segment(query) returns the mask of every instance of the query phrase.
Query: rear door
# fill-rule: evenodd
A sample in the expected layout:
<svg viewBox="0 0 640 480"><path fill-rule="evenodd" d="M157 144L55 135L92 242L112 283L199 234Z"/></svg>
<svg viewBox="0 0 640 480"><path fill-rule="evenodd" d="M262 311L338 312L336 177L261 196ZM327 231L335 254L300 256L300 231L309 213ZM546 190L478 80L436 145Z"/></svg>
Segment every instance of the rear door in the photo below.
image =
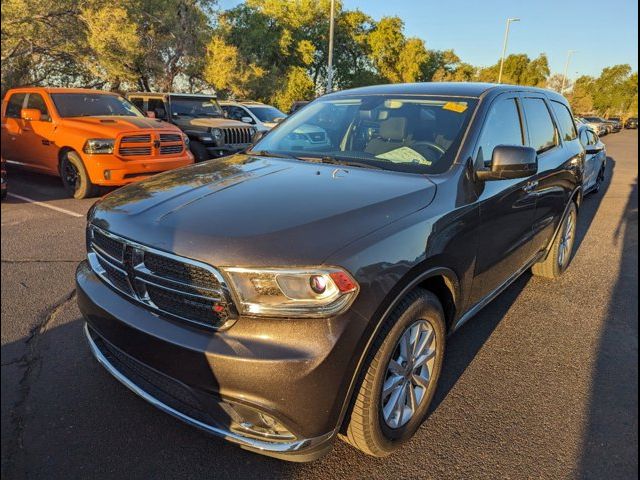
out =
<svg viewBox="0 0 640 480"><path fill-rule="evenodd" d="M580 144L574 120L568 108L565 104L549 99L542 93L525 92L522 99L527 127L529 145L538 151L538 172L534 179L537 198L536 217L533 226L534 231L533 244L537 251L545 249L553 236L576 185L576 180L581 174L584 151Z"/></svg>
<svg viewBox="0 0 640 480"><path fill-rule="evenodd" d="M40 121L23 120L23 135L25 162L34 168L43 171L54 174L58 174L58 148L55 143L54 135L55 131L55 125L52 120L50 109L42 95L38 93L29 93L27 97L26 108L38 110L41 114Z"/></svg>
<svg viewBox="0 0 640 480"><path fill-rule="evenodd" d="M478 201L480 206L480 226L478 230L478 248L475 273L470 300L471 304L475 304L502 285L531 260L534 254L531 244L532 226L535 217L536 197L530 188L530 178L484 181ZM501 94L494 100L486 117L474 155L476 168L490 167L494 147L500 145L526 145L526 136L523 127L523 117L518 93Z"/></svg>
<svg viewBox="0 0 640 480"><path fill-rule="evenodd" d="M23 132L24 122L21 118L21 111L26 102L26 93L13 93L8 98L6 102L3 106L2 129L1 135L2 157L9 163L25 164L25 156L23 151L24 145Z"/></svg>

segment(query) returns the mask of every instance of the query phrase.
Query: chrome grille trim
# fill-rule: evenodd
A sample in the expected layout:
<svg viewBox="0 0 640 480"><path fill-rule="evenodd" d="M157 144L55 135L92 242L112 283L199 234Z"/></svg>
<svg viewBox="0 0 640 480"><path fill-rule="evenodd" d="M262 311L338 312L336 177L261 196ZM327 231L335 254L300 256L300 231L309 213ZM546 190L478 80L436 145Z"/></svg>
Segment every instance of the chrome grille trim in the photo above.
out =
<svg viewBox="0 0 640 480"><path fill-rule="evenodd" d="M161 133L160 136L160 141L163 142L182 142L182 137L180 134L166 133Z"/></svg>
<svg viewBox="0 0 640 480"><path fill-rule="evenodd" d="M111 233L93 225L89 225L87 231L89 264L94 272L110 287L127 297L140 303L149 308L167 316L212 329L227 328L237 319L237 312L230 292L223 277L217 269L205 263L179 256L137 243ZM144 263L145 253L146 252L208 272L216 279L217 285L190 284L158 275L147 268ZM211 312L213 318L210 324L200 318L191 318L163 309L156 305L147 290L147 285L152 289L160 289L168 295L175 295L183 298L185 304L199 302L203 304L195 308L205 309L210 305L219 305L225 307L221 313ZM119 242L123 245L122 259L116 259L93 241L96 234L107 237L112 241ZM112 268L118 273L117 278L111 278L107 268ZM128 288L123 288L121 274L126 278Z"/></svg>
<svg viewBox="0 0 640 480"><path fill-rule="evenodd" d="M120 147L119 154L123 156L134 156L151 155L151 147Z"/></svg>
<svg viewBox="0 0 640 480"><path fill-rule="evenodd" d="M180 144L181 145L162 145L160 148L160 154L164 155L169 154L173 154L182 152L183 148L184 147Z"/></svg>
<svg viewBox="0 0 640 480"><path fill-rule="evenodd" d="M150 143L151 141L151 135L149 134L146 134L142 135L138 135L126 136L122 137L121 142L122 143Z"/></svg>

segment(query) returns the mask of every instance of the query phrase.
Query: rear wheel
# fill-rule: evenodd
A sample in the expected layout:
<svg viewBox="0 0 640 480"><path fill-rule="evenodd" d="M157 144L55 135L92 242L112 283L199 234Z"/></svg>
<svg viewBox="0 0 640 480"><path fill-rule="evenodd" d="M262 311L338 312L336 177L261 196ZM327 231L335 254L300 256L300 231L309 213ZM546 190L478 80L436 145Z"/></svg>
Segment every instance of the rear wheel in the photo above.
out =
<svg viewBox="0 0 640 480"><path fill-rule="evenodd" d="M567 268L571 260L575 239L577 223L577 209L575 203L572 201L566 216L547 257L545 260L532 266L532 273L537 276L553 279L557 278L562 275Z"/></svg>
<svg viewBox="0 0 640 480"><path fill-rule="evenodd" d="M76 152L70 151L63 156L60 162L60 174L63 185L68 194L77 199L82 199L92 197L99 194L99 188L92 183L81 159Z"/></svg>
<svg viewBox="0 0 640 480"><path fill-rule="evenodd" d="M373 346L356 392L343 439L366 454L380 457L389 455L413 436L424 420L436 389L443 361L446 332L442 307L436 296L424 290L416 290L404 298L385 323Z"/></svg>

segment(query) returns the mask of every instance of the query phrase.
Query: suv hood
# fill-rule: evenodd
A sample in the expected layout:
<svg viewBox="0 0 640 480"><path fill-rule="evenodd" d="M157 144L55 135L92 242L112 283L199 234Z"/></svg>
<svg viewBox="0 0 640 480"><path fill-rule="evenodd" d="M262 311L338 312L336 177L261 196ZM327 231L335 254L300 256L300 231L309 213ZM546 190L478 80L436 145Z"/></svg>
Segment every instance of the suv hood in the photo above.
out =
<svg viewBox="0 0 640 480"><path fill-rule="evenodd" d="M427 206L434 198L436 185L423 176L359 168L344 167L293 160L238 155L222 160L214 160L157 175L147 180L124 187L108 195L98 202L90 213L89 220L95 225L137 242L215 265L264 266L316 265L321 263L332 253L351 242Z"/></svg>
<svg viewBox="0 0 640 480"><path fill-rule="evenodd" d="M94 116L92 117L73 117L63 119L61 123L65 127L93 133L115 137L120 133L133 131L142 129L161 130L178 130L177 128L165 122L155 119L143 117L119 116Z"/></svg>
<svg viewBox="0 0 640 480"><path fill-rule="evenodd" d="M205 127L209 128L213 127L218 128L241 127L248 127L252 126L242 122L222 117L218 118L209 117L193 118L188 118L182 117L175 120L175 123L185 127L191 126L196 127Z"/></svg>

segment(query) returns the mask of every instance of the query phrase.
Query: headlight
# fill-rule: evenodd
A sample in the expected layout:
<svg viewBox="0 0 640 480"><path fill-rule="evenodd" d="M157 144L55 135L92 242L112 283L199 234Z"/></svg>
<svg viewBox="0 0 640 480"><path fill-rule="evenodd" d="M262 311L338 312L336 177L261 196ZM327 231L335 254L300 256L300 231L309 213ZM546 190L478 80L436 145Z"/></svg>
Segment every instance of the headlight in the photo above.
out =
<svg viewBox="0 0 640 480"><path fill-rule="evenodd" d="M190 143L190 139L189 139L188 135L184 134L182 134L183 136L184 145L188 147Z"/></svg>
<svg viewBox="0 0 640 480"><path fill-rule="evenodd" d="M88 154L112 154L114 150L115 139L90 139L86 141L84 146L83 151Z"/></svg>
<svg viewBox="0 0 640 480"><path fill-rule="evenodd" d="M359 287L355 280L346 272L338 268L253 269L245 268L230 267L222 269L229 279L237 298L240 313L248 315L286 317L326 317L344 312L351 304L358 292Z"/></svg>
<svg viewBox="0 0 640 480"><path fill-rule="evenodd" d="M213 139L216 144L218 144L222 143L223 137L223 133L221 129L217 128L211 128L210 132Z"/></svg>

